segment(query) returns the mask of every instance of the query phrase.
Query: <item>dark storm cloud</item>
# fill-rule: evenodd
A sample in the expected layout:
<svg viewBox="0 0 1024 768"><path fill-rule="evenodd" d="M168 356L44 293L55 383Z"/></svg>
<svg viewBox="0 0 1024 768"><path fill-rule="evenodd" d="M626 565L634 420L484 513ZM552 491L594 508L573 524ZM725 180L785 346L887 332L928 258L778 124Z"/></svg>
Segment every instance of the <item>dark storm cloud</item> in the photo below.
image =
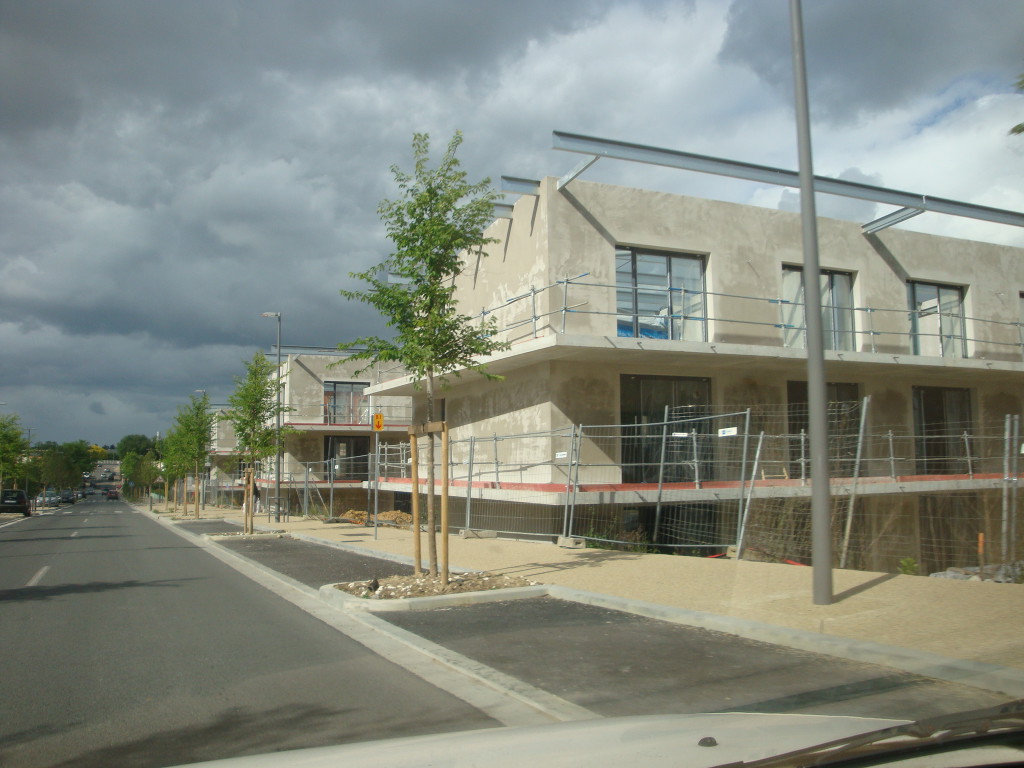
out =
<svg viewBox="0 0 1024 768"><path fill-rule="evenodd" d="M816 0L802 4L811 108L834 121L848 120L868 112L898 107L932 90L943 90L962 77L974 78L1008 92L1018 73L1024 70L1024 4L1016 0ZM722 60L744 64L759 75L765 84L791 104L793 83L788 3L736 0L729 10L729 30L721 50Z"/></svg>

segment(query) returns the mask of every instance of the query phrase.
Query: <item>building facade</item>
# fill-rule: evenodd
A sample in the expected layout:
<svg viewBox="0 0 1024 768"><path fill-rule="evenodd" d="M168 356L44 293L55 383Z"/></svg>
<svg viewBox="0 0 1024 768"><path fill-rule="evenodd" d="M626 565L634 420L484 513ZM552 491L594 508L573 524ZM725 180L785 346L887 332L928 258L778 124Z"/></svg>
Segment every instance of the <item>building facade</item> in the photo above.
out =
<svg viewBox="0 0 1024 768"><path fill-rule="evenodd" d="M516 532L638 542L675 551L719 551L731 543L752 556L801 560L808 514L806 353L800 216L793 213L576 180L559 191L550 177L516 202L511 217L493 223L487 257L472 256L455 292L462 311L495 320L511 348L488 359L488 370L505 378L495 383L470 374L453 380L443 396L453 448L454 493L500 531L512 500L533 510ZM1008 481L1011 457L1020 455L1019 424L1024 396L1024 249L890 229L867 236L856 223L822 218L818 223L830 423L835 539L846 565L887 570L906 557L933 569L967 557L978 532L987 537L990 560L1020 555L1018 472ZM418 411L423 406L409 378L396 378L368 390L379 395L410 397ZM387 487L400 492L402 479L395 470Z"/></svg>

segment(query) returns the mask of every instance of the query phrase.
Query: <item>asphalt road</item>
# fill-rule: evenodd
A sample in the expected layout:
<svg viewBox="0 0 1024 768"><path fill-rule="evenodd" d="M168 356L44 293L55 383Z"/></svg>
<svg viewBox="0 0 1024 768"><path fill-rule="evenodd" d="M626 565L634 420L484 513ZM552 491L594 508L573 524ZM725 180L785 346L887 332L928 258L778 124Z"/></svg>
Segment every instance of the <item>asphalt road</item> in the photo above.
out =
<svg viewBox="0 0 1024 768"><path fill-rule="evenodd" d="M25 766L160 766L292 748L498 725L479 711L378 656L288 602L272 594L166 528L120 502L87 499L73 506L0 526L0 641L4 667L0 679L0 765L10 768Z"/></svg>

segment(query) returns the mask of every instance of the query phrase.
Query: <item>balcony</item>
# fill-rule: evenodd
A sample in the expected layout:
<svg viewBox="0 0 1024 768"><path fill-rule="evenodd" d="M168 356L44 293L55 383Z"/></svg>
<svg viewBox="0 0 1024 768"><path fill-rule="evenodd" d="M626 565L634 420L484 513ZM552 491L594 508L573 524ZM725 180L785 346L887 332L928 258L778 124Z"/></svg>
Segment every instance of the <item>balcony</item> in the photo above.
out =
<svg viewBox="0 0 1024 768"><path fill-rule="evenodd" d="M805 305L777 298L681 289L665 289L658 292L667 299L658 307L649 288L631 288L589 281L586 273L539 288L533 287L497 306L482 311L474 319L493 323L498 336L511 343L560 334L676 341L710 345L730 344L799 350L806 348ZM1024 363L1024 322L970 316L938 305L916 311L905 307L825 306L826 349L839 353L852 352L878 356L880 361L891 361L893 355L922 358L959 359ZM642 310L627 314L615 309L630 290L638 295L634 304ZM668 307L696 308L696 314L673 313Z"/></svg>

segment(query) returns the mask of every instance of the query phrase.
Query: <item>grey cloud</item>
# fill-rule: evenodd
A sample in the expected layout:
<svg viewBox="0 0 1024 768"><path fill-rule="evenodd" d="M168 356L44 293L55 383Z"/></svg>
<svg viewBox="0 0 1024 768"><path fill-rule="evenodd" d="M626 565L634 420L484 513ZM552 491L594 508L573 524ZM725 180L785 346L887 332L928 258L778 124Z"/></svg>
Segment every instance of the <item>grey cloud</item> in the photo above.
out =
<svg viewBox="0 0 1024 768"><path fill-rule="evenodd" d="M994 80L1008 91L1024 64L1020 33L1024 26L1024 5L1016 0L973 0L967 3L956 0L817 0L803 4L804 34L812 111L837 122L852 119L867 110L887 110L946 86L961 78L977 79L989 87ZM791 104L793 83L790 26L787 4L754 0L735 0L730 9L728 32L720 54L723 61L745 65L758 74L767 87Z"/></svg>

